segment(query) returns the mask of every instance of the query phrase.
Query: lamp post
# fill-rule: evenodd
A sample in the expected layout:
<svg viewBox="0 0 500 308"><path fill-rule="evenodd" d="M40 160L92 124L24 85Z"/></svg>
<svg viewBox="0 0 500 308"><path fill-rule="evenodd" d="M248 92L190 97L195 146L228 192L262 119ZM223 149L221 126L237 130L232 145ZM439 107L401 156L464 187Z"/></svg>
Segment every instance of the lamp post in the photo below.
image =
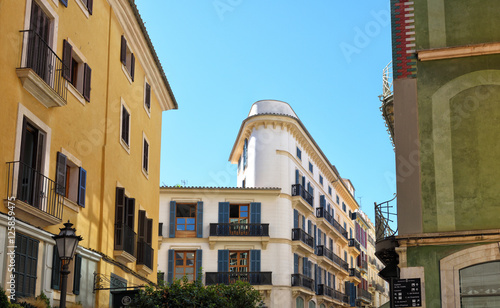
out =
<svg viewBox="0 0 500 308"><path fill-rule="evenodd" d="M64 223L65 228L60 228L60 233L52 237L56 242L57 250L63 266L61 271L62 277L62 281L60 303L60 308L66 308L67 279L70 272L69 269L69 263L74 257L78 242L82 240L82 237L75 234L76 229L72 228L73 224L69 222Z"/></svg>

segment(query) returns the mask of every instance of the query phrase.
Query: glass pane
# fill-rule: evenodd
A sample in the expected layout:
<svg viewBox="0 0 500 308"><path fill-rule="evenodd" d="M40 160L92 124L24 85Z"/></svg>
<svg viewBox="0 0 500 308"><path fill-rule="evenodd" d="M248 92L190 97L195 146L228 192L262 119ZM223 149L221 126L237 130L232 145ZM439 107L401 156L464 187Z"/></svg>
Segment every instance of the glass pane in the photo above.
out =
<svg viewBox="0 0 500 308"><path fill-rule="evenodd" d="M196 206L193 204L177 204L176 209L176 217L191 217L191 213L195 211Z"/></svg>
<svg viewBox="0 0 500 308"><path fill-rule="evenodd" d="M247 260L245 259L241 259L240 261L240 265L247 265Z"/></svg>
<svg viewBox="0 0 500 308"><path fill-rule="evenodd" d="M181 258L180 260L176 260L176 266L183 266L184 264L184 262Z"/></svg>
<svg viewBox="0 0 500 308"><path fill-rule="evenodd" d="M194 268L190 267L187 267L186 270L186 274L190 274L194 273Z"/></svg>
<svg viewBox="0 0 500 308"><path fill-rule="evenodd" d="M237 259L230 259L230 265L233 266L237 265Z"/></svg>
<svg viewBox="0 0 500 308"><path fill-rule="evenodd" d="M195 219L193 218L188 218L187 220L187 224L195 224Z"/></svg>
<svg viewBox="0 0 500 308"><path fill-rule="evenodd" d="M237 252L231 252L230 255L230 259L236 259L237 257Z"/></svg>
<svg viewBox="0 0 500 308"><path fill-rule="evenodd" d="M194 257L195 253L193 252L187 252L186 254L186 258L189 259L194 259Z"/></svg>
<svg viewBox="0 0 500 308"><path fill-rule="evenodd" d="M186 228L187 231L195 231L195 226L193 225L187 225Z"/></svg>
<svg viewBox="0 0 500 308"><path fill-rule="evenodd" d="M461 302L461 307L468 308L493 308L500 307L500 296L488 296L484 297L462 297Z"/></svg>
<svg viewBox="0 0 500 308"><path fill-rule="evenodd" d="M299 297L297 297L296 302L296 307L299 308L304 308L304 302L303 298Z"/></svg>
<svg viewBox="0 0 500 308"><path fill-rule="evenodd" d="M185 225L177 225L177 230L182 231L186 230L185 229Z"/></svg>
<svg viewBox="0 0 500 308"><path fill-rule="evenodd" d="M246 206L241 206L240 209L240 211L248 211L248 206L244 205Z"/></svg>
<svg viewBox="0 0 500 308"><path fill-rule="evenodd" d="M462 307L500 307L500 286L500 264L499 260L494 262L491 262L474 265L460 270L460 291Z"/></svg>
<svg viewBox="0 0 500 308"><path fill-rule="evenodd" d="M240 219L240 223L245 224L249 223L248 222L248 219L246 218L242 219Z"/></svg>
<svg viewBox="0 0 500 308"><path fill-rule="evenodd" d="M185 219L183 218L177 218L177 222L178 226L180 224L185 224Z"/></svg>
<svg viewBox="0 0 500 308"><path fill-rule="evenodd" d="M248 268L246 267L240 267L239 270L239 272L248 272Z"/></svg>
<svg viewBox="0 0 500 308"><path fill-rule="evenodd" d="M183 274L184 272L184 268L182 267L176 267L175 270L176 274Z"/></svg>
<svg viewBox="0 0 500 308"><path fill-rule="evenodd" d="M235 218L239 217L239 206L237 205L230 205L230 216L231 218Z"/></svg>
<svg viewBox="0 0 500 308"><path fill-rule="evenodd" d="M230 221L230 223L238 223L239 219L237 218L231 218Z"/></svg>
<svg viewBox="0 0 500 308"><path fill-rule="evenodd" d="M237 268L235 267L230 267L230 272L236 272L237 270Z"/></svg>
<svg viewBox="0 0 500 308"><path fill-rule="evenodd" d="M248 252L243 252L241 253L240 254L240 258L244 258L244 259L248 258Z"/></svg>
<svg viewBox="0 0 500 308"><path fill-rule="evenodd" d="M175 277L175 279L182 279L184 275L182 274L176 274Z"/></svg>
<svg viewBox="0 0 500 308"><path fill-rule="evenodd" d="M194 260L186 260L186 266L193 266L194 264Z"/></svg>

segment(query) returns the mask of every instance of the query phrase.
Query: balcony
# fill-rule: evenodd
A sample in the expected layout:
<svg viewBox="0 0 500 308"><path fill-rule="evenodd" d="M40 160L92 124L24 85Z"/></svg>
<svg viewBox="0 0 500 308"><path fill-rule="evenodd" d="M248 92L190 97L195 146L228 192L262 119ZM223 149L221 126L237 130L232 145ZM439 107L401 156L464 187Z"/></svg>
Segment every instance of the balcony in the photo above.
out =
<svg viewBox="0 0 500 308"><path fill-rule="evenodd" d="M319 284L318 286L318 290L317 295L322 296L320 295L326 296L341 303L346 303L346 305L349 301L349 300L348 296L334 289L323 284Z"/></svg>
<svg viewBox="0 0 500 308"><path fill-rule="evenodd" d="M250 283L252 285L272 285L272 272L207 272L205 281L206 285L221 284L228 284L233 283L239 280Z"/></svg>
<svg viewBox="0 0 500 308"><path fill-rule="evenodd" d="M361 250L359 242L355 239L351 238L350 240L349 238L348 245L349 249L352 253L356 254L356 256L360 254L361 252Z"/></svg>
<svg viewBox="0 0 500 308"><path fill-rule="evenodd" d="M150 245L144 241L142 240L141 240L137 242L137 271L145 275L148 275L152 273L153 265L152 267L153 261L153 255L154 251Z"/></svg>
<svg viewBox="0 0 500 308"><path fill-rule="evenodd" d="M311 296L315 290L314 289L314 279L313 279L301 274L292 274L291 277L291 283L292 287L297 287L304 288L311 291Z"/></svg>
<svg viewBox="0 0 500 308"><path fill-rule="evenodd" d="M15 70L22 83L24 88L42 103L47 108L67 105L67 93L66 82L62 75L63 70L69 70L62 61L44 40L33 30L22 30L22 46L20 67Z"/></svg>
<svg viewBox="0 0 500 308"><path fill-rule="evenodd" d="M334 218L331 214L322 207L316 209L316 217L319 218L323 218L327 221L329 226L333 227L334 231L335 231L334 236L335 234L336 238L341 240L345 243L347 243L348 239L348 233ZM321 219L319 225L320 227L321 225ZM325 223L325 227L327 227L326 225Z"/></svg>
<svg viewBox="0 0 500 308"><path fill-rule="evenodd" d="M364 260L361 260L359 263L359 267L360 271L366 274L368 271L368 262Z"/></svg>
<svg viewBox="0 0 500 308"><path fill-rule="evenodd" d="M313 196L300 184L293 184L291 188L292 201L294 208L300 210L301 212L308 213L308 212L313 213L314 209L313 202Z"/></svg>
<svg viewBox="0 0 500 308"><path fill-rule="evenodd" d="M323 245L319 245L318 247L317 245L317 255L321 257L325 257L332 262L335 267L339 270L344 270L347 274L348 270L348 263L343 260L329 249ZM319 259L318 262L322 262Z"/></svg>
<svg viewBox="0 0 500 308"><path fill-rule="evenodd" d="M361 272L354 268L350 268L349 271L349 277L351 281L352 282L356 284L360 282L361 282Z"/></svg>
<svg viewBox="0 0 500 308"><path fill-rule="evenodd" d="M56 192L60 187L59 185L36 170L21 162L7 162L8 175L7 184L7 193L9 194L4 201L6 207L10 207L15 206L16 217L30 223L35 226L43 228L52 225L60 224L62 222L63 206L63 197Z"/></svg>
<svg viewBox="0 0 500 308"><path fill-rule="evenodd" d="M385 293L385 291L386 291L384 286L382 285L377 283L376 285L375 283L375 290L381 293Z"/></svg>
<svg viewBox="0 0 500 308"><path fill-rule="evenodd" d="M306 254L309 255L314 253L314 238L300 228L295 228L293 229L292 230L292 249L295 253L297 251L301 251Z"/></svg>
<svg viewBox="0 0 500 308"><path fill-rule="evenodd" d="M372 296L370 292L366 290L361 288L357 288L357 297L358 299L367 303L371 303Z"/></svg>
<svg viewBox="0 0 500 308"><path fill-rule="evenodd" d="M215 243L223 241L233 241L237 240L233 237L245 237L244 239L240 239L246 242L260 242L264 250L266 249L269 242L269 224L253 223L210 223L209 238L210 249L214 249Z"/></svg>
<svg viewBox="0 0 500 308"><path fill-rule="evenodd" d="M114 255L117 260L122 263L130 263L136 261L136 250L135 252L136 234L131 227L125 224L115 224L115 232Z"/></svg>

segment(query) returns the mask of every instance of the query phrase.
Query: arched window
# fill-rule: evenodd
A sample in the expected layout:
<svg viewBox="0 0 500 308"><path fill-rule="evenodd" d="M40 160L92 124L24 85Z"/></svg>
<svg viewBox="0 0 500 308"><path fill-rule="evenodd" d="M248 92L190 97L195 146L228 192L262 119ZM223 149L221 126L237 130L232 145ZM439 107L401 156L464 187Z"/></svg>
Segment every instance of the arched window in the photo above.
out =
<svg viewBox="0 0 500 308"><path fill-rule="evenodd" d="M326 308L325 304L321 304L320 307L321 308Z"/></svg>
<svg viewBox="0 0 500 308"><path fill-rule="evenodd" d="M470 266L462 269L459 271L460 281L460 298L462 307L498 307L500 303L500 293L497 293L500 288L500 261L494 261Z"/></svg>
<svg viewBox="0 0 500 308"><path fill-rule="evenodd" d="M248 139L245 139L244 143L243 152L243 168L244 170L247 166L248 160Z"/></svg>
<svg viewBox="0 0 500 308"><path fill-rule="evenodd" d="M296 308L304 308L304 299L301 297L297 297L296 300Z"/></svg>
<svg viewBox="0 0 500 308"><path fill-rule="evenodd" d="M316 305L314 301L309 301L309 308L316 308Z"/></svg>

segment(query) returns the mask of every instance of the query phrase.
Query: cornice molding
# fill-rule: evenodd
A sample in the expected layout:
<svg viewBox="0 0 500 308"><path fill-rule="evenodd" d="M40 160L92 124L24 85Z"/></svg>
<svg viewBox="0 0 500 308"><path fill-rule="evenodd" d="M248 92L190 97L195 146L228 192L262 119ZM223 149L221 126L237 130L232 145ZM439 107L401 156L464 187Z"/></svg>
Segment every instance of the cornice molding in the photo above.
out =
<svg viewBox="0 0 500 308"><path fill-rule="evenodd" d="M427 61L447 59L466 57L485 55L500 54L500 42L494 42L496 43L491 43L477 44L464 46L441 48L436 49L422 50L418 51L418 59L421 61Z"/></svg>

